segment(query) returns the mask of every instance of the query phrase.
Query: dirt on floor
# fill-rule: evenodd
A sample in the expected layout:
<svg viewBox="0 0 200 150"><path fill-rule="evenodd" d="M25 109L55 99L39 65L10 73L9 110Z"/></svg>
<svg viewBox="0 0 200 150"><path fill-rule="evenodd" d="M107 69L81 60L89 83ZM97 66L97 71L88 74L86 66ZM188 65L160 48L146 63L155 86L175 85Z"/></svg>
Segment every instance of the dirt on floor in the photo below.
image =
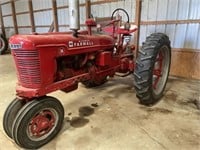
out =
<svg viewBox="0 0 200 150"><path fill-rule="evenodd" d="M99 87L88 89L81 84L79 84L78 90L69 93L65 93L60 90L50 94L61 101L65 109L65 117L62 129L58 136L49 143L41 148L43 150L96 150L117 150L121 149L126 150L130 150L137 149L144 150L148 149L153 150L200 150L200 144L200 81L183 79L170 77L166 88L165 95L158 103L151 107L142 106L138 103L133 86L133 78L132 75L125 78L112 78L105 84ZM15 91L16 79L14 66L10 55L4 55L0 57L0 123L0 150L14 150L21 149L10 139L4 133L2 125L3 115L6 108L15 97Z"/></svg>

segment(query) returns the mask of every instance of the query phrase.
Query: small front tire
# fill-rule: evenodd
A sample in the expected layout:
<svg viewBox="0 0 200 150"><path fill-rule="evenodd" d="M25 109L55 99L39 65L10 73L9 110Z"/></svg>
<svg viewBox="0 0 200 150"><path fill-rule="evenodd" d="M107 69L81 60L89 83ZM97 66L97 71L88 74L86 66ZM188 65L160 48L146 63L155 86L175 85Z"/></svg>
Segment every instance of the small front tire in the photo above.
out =
<svg viewBox="0 0 200 150"><path fill-rule="evenodd" d="M31 149L36 149L42 146L47 143L55 137L59 132L62 126L63 121L64 117L64 109L61 103L56 99L52 97L47 97L47 96L39 99L33 100L26 104L18 113L13 124L12 131L13 138L18 145L24 148Z"/></svg>
<svg viewBox="0 0 200 150"><path fill-rule="evenodd" d="M20 109L24 106L26 102L24 101L26 100L21 100L17 98L15 98L8 106L4 114L3 119L3 127L6 134L11 138L12 138L12 126L15 118Z"/></svg>

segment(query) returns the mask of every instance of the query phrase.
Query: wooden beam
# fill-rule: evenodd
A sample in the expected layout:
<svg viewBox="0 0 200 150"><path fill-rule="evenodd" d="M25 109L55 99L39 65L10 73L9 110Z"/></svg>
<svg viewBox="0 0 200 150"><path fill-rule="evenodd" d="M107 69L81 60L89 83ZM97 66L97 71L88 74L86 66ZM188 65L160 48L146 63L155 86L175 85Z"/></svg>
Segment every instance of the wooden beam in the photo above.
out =
<svg viewBox="0 0 200 150"><path fill-rule="evenodd" d="M136 4L135 17L135 24L138 28L139 29L135 32L134 37L134 42L136 49L135 47L136 50L135 55L136 53L136 57L137 57L139 46L139 41L140 29L141 15L141 11L142 1L140 0L136 0Z"/></svg>
<svg viewBox="0 0 200 150"><path fill-rule="evenodd" d="M168 20L154 21L141 21L141 23L139 24L144 25L159 25L174 24L186 24L195 23L199 24L200 23L200 19L191 19L187 20Z"/></svg>
<svg viewBox="0 0 200 150"><path fill-rule="evenodd" d="M57 4L56 0L52 0L52 6L53 12L53 16L54 22L53 20L54 26L54 28L57 33L59 31L58 22L57 9Z"/></svg>
<svg viewBox="0 0 200 150"><path fill-rule="evenodd" d="M15 4L14 0L10 0L12 12L13 23L14 25L15 34L18 34L18 27L16 15Z"/></svg>
<svg viewBox="0 0 200 150"><path fill-rule="evenodd" d="M10 3L10 1L6 1L8 2L4 2L0 4L1 5L5 5Z"/></svg>
<svg viewBox="0 0 200 150"><path fill-rule="evenodd" d="M32 0L29 0L28 4L29 6L29 14L30 18L31 28L32 32L35 32L35 23L34 18L33 7Z"/></svg>
<svg viewBox="0 0 200 150"><path fill-rule="evenodd" d="M97 0L99 1L91 2L91 5L96 5L108 3L117 2L122 0Z"/></svg>
<svg viewBox="0 0 200 150"><path fill-rule="evenodd" d="M6 2L1 3L0 1L0 5L5 5L10 3L10 1L8 1ZM13 0L16 1L21 1L19 0Z"/></svg>
<svg viewBox="0 0 200 150"><path fill-rule="evenodd" d="M4 21L2 15L2 9L0 4L0 20L2 32L5 37L6 37L6 34L4 25Z"/></svg>
<svg viewBox="0 0 200 150"><path fill-rule="evenodd" d="M86 19L90 18L91 12L91 1L89 0L85 0L86 5L85 10L86 8Z"/></svg>
<svg viewBox="0 0 200 150"><path fill-rule="evenodd" d="M35 28L49 28L52 26L50 25L35 25ZM18 26L18 28L31 28L31 26ZM65 24L61 25L59 26L61 27L69 27L69 25L63 25ZM12 26L8 26L10 27L5 27L5 29L15 28ZM81 27L86 27L86 25L84 24L80 24Z"/></svg>

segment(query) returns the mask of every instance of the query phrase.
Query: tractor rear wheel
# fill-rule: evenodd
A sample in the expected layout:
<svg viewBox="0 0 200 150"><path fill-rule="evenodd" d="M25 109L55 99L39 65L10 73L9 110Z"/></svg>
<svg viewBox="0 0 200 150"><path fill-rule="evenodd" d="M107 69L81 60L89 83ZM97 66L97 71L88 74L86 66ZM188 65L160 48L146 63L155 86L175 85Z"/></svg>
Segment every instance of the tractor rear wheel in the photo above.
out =
<svg viewBox="0 0 200 150"><path fill-rule="evenodd" d="M6 134L11 138L12 138L12 126L15 118L20 109L24 106L26 102L24 100L20 100L17 98L15 98L8 106L4 114L3 119L3 127Z"/></svg>
<svg viewBox="0 0 200 150"><path fill-rule="evenodd" d="M0 55L4 53L6 52L4 51L6 51L8 47L8 43L6 38L1 34L0 37Z"/></svg>
<svg viewBox="0 0 200 150"><path fill-rule="evenodd" d="M143 43L142 47L139 51L138 57L136 61L136 65L134 73L134 83L137 97L139 98L141 104L147 105L151 105L156 103L162 96L167 82L170 68L171 56L171 50L169 38L165 34L161 33L154 33L147 37L145 42Z"/></svg>
<svg viewBox="0 0 200 150"><path fill-rule="evenodd" d="M18 113L14 121L12 128L12 132L13 138L18 145L24 148L29 149L36 149L42 146L47 143L55 137L59 132L62 126L63 121L64 117L64 109L60 101L55 98L46 96L39 99L36 99L31 101L25 105L24 106Z"/></svg>

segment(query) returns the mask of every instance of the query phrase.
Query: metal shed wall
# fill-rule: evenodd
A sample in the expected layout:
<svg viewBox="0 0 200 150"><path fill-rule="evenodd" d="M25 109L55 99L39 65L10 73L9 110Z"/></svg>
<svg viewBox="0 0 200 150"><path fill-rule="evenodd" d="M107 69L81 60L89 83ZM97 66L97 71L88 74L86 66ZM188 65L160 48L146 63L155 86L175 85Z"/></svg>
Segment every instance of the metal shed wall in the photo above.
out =
<svg viewBox="0 0 200 150"><path fill-rule="evenodd" d="M36 30L35 31L40 33L43 32L47 32L53 20L52 5L52 0L32 0L34 14L34 18ZM28 0L16 0L15 3L16 14L17 18L17 22L20 34L28 33L32 33L31 28L29 12ZM56 0L57 4L57 8L59 31L65 31L69 30L68 24L69 24L68 4L68 0ZM4 4L5 3L11 1L9 0L1 0L0 4L2 4L3 2L2 8L2 12L4 24L6 29L7 37L10 37L13 33L14 35L14 29L13 31L14 26L13 22L11 5L10 3ZM86 13L85 6L81 6L80 9L80 24L84 24L86 18L85 11ZM80 0L80 4L84 4L86 0Z"/></svg>
<svg viewBox="0 0 200 150"><path fill-rule="evenodd" d="M139 39L140 47L147 36L154 32L162 32L167 34L170 38L173 49L172 60L172 67L171 74L178 75L191 78L196 78L200 79L200 33L200 0L142 0L141 22L140 29L140 41ZM125 9L129 13L130 17L130 21L133 23L135 22L136 0L91 0L91 12L94 17L110 17L113 10L120 7ZM52 0L32 0L34 17L36 32L47 32L53 20ZM16 18L18 27L18 31L20 34L32 32L31 27L31 23L30 19L29 12L28 0L15 0L15 4ZM68 0L56 0L57 4L57 12L59 31L65 31L69 30ZM12 13L12 9L11 4L5 2L10 2L10 0L1 0L1 5L3 17L4 25L6 28L7 37L10 37L14 32L14 25ZM86 17L86 9L85 4L86 0L80 0L80 23L82 24L81 29L85 28L83 25L85 21Z"/></svg>
<svg viewBox="0 0 200 150"><path fill-rule="evenodd" d="M183 20L200 19L200 0L143 0L142 5L141 21L149 21L172 20ZM200 48L200 23L193 23L187 24L173 24L151 25L141 25L140 36L140 45L145 39L148 35L154 32L163 32L167 34L171 39L172 47L177 48L187 48L199 50ZM100 17L109 17L112 13L113 10L119 7L123 8L130 14L130 18L131 22L134 22L135 16L135 7L136 9L135 1L131 0L114 0L114 2L110 0L109 1L91 0L91 3L96 2L102 2L95 5L91 5L91 12L93 16ZM36 32L47 32L53 20L52 7L52 0L33 0L33 4L34 16L36 28ZM31 33L30 24L29 14L21 14L17 16L17 22L18 26L22 26L19 29L19 33ZM58 9L58 22L60 27L60 31L64 31L68 30L68 24L69 20L68 15L68 8ZM28 0L17 0L15 3L16 13L25 12L29 11L28 4ZM5 16L4 18L4 22L8 34L13 26L13 21L12 16ZM10 3L2 5L2 11L3 15L8 15L12 12ZM85 5L80 8L80 20L81 24L84 24L86 16L85 12ZM57 7L68 6L68 0L57 0ZM1 3L7 2L10 0L1 0ZM80 0L81 4L85 3L85 0ZM44 11L36 11L44 9Z"/></svg>
<svg viewBox="0 0 200 150"><path fill-rule="evenodd" d="M143 0L142 4L141 21L154 21L175 20L183 20L200 19L200 0ZM141 25L140 36L140 46L146 37L152 33L157 32L162 32L167 34L171 38L172 47L177 48L181 48L200 49L200 21L199 23L181 24L173 24L151 25ZM92 5L91 11L94 16L103 17L107 17L111 15L113 10L119 7L124 8L130 15L131 21L134 22L135 16L135 1L131 0L120 0L117 2L112 2L110 1L106 3L97 5ZM92 2L97 2L100 0L92 0Z"/></svg>

